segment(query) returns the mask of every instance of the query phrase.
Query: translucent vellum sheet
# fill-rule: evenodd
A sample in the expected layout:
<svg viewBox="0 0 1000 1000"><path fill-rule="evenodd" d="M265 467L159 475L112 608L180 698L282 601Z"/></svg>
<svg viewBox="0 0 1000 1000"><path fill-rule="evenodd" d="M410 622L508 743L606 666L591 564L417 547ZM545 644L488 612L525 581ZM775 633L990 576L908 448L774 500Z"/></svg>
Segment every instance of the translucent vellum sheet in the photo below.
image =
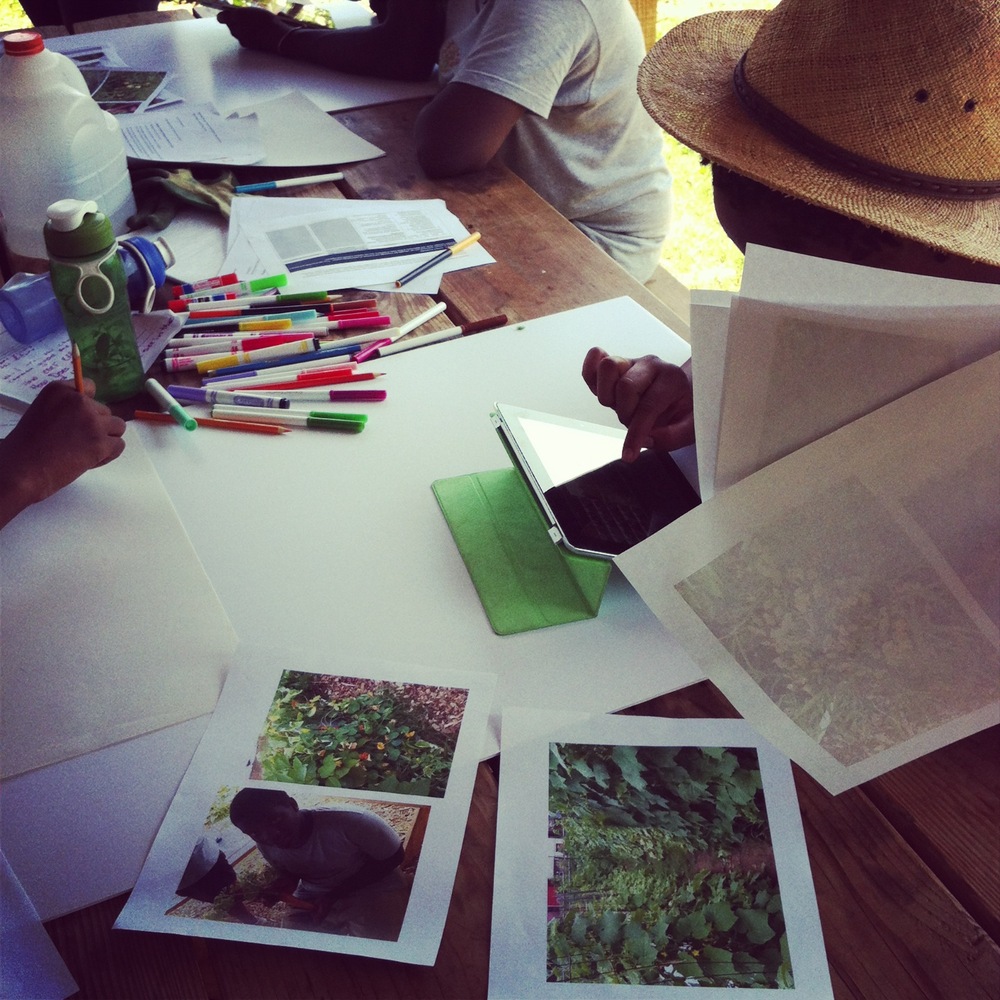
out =
<svg viewBox="0 0 1000 1000"><path fill-rule="evenodd" d="M998 721L1000 622L1000 524L998 459L1000 354L995 354L914 391L742 480L618 559L617 564L657 616L748 720L831 791L837 793Z"/></svg>

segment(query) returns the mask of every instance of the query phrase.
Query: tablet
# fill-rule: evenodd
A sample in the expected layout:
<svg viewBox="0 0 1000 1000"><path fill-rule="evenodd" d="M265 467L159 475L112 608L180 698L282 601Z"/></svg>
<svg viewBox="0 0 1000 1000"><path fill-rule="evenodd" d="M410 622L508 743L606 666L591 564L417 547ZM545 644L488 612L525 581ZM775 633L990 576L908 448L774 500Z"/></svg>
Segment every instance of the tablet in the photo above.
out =
<svg viewBox="0 0 1000 1000"><path fill-rule="evenodd" d="M544 516L554 541L579 554L609 559L636 545L700 503L699 497L669 454L646 449L632 464L620 460L626 430L582 421L496 402L491 419L514 464L523 477Z"/></svg>

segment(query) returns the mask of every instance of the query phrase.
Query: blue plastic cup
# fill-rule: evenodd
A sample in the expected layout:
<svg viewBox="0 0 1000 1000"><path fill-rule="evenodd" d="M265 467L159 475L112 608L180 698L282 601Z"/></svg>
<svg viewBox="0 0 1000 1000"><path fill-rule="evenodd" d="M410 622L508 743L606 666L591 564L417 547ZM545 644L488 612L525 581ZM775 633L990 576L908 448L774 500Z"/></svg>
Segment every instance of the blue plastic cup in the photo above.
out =
<svg viewBox="0 0 1000 1000"><path fill-rule="evenodd" d="M53 292L48 274L32 274L18 273L9 279L0 290L0 321L13 338L23 344L32 343L60 330L66 330L61 311Z"/></svg>
<svg viewBox="0 0 1000 1000"><path fill-rule="evenodd" d="M17 273L0 288L0 321L15 340L25 344L32 343L58 331L66 331L61 311L52 289L49 273L33 274ZM165 282L167 266L173 263L173 255L161 240L158 245L142 237L132 237L120 241L118 252L125 269L130 307L134 312L147 312L151 309L154 293ZM165 252L169 259L164 259Z"/></svg>

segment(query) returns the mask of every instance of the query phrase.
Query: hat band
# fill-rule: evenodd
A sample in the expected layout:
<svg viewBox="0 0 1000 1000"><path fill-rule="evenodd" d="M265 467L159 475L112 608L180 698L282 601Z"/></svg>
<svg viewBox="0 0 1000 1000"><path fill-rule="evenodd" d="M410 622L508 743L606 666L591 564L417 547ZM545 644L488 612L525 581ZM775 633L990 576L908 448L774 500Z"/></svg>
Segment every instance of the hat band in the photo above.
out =
<svg viewBox="0 0 1000 1000"><path fill-rule="evenodd" d="M745 76L746 51L738 62L733 73L733 84L736 95L746 110L761 124L773 134L799 152L837 168L907 190L937 195L944 198L970 200L990 198L1000 194L1000 180L983 182L946 178L898 169L860 156L816 135L780 110L754 89Z"/></svg>

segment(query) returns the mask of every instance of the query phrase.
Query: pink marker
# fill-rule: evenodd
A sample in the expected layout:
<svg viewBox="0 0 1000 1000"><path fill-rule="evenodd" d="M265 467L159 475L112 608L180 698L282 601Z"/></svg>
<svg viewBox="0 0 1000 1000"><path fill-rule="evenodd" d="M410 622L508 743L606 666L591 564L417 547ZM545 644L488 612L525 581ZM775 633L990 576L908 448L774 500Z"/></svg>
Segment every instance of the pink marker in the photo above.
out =
<svg viewBox="0 0 1000 1000"><path fill-rule="evenodd" d="M352 356L356 363L364 362L377 353L379 349L393 343L392 339L387 338L374 341Z"/></svg>
<svg viewBox="0 0 1000 1000"><path fill-rule="evenodd" d="M195 282L172 286L174 298L195 293L203 290L221 287L233 284L239 281L238 277L234 272L224 275L203 279Z"/></svg>
<svg viewBox="0 0 1000 1000"><path fill-rule="evenodd" d="M356 316L352 318L348 317L331 321L325 324L327 330L332 330L387 327L391 325L391 317L382 315L374 316Z"/></svg>

